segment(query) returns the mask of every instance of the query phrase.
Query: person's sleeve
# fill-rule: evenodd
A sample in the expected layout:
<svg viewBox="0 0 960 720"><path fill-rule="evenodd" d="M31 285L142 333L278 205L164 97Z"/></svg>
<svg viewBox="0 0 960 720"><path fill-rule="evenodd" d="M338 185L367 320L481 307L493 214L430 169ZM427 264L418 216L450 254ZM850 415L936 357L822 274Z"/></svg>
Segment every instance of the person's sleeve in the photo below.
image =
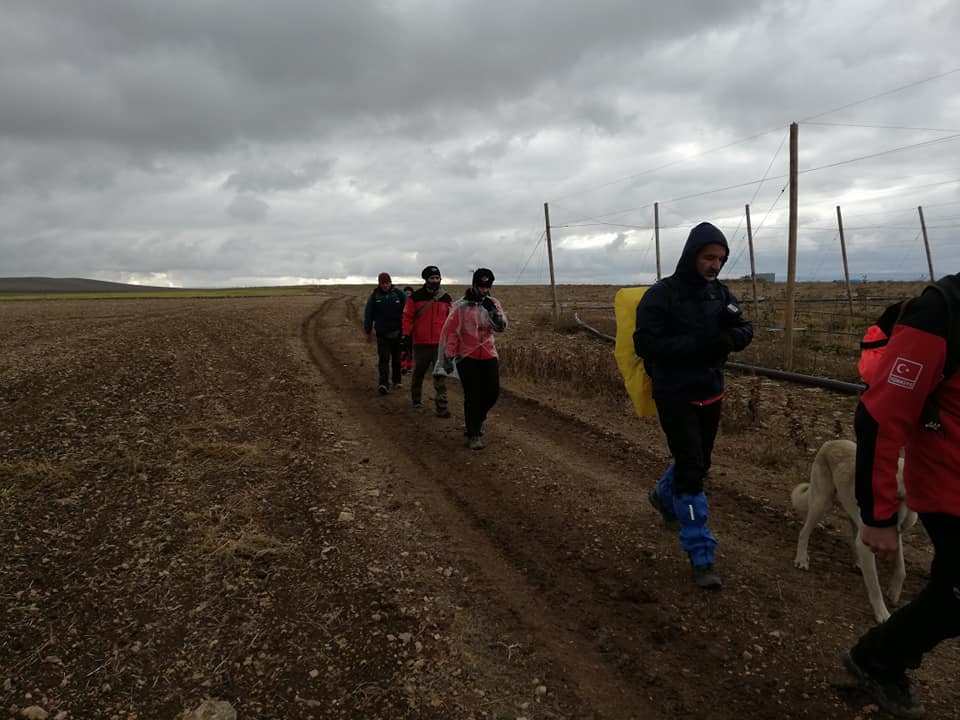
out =
<svg viewBox="0 0 960 720"><path fill-rule="evenodd" d="M502 332L506 331L508 324L506 316L501 304L497 299L491 297L495 307L493 312L488 311L492 328L496 332Z"/></svg>
<svg viewBox="0 0 960 720"><path fill-rule="evenodd" d="M409 336L412 334L413 322L413 317L415 309L415 303L411 300L403 305L402 320L402 335Z"/></svg>
<svg viewBox="0 0 960 720"><path fill-rule="evenodd" d="M751 322L743 317L742 311L734 318L729 331L732 339L732 350L736 352L742 351L752 342L753 336L753 326ZM729 293L729 301L733 303L736 308L743 308L733 293Z"/></svg>
<svg viewBox="0 0 960 720"><path fill-rule="evenodd" d="M459 338L458 334L460 309L455 305L451 305L450 311L445 320L440 333L440 346L443 357L453 357L457 355L459 350Z"/></svg>
<svg viewBox="0 0 960 720"><path fill-rule="evenodd" d="M863 393L855 415L855 429L857 437L856 492L862 518L865 524L880 527L895 525L899 506L896 477L900 452L920 423L924 408L930 396L938 387L946 360L947 318L945 300L937 293L926 293L920 298L913 300L896 326L877 368L874 383Z"/></svg>
<svg viewBox="0 0 960 720"><path fill-rule="evenodd" d="M668 334L669 322L669 289L660 283L652 287L646 292L638 305L636 315L636 328L633 336L635 352L638 356L655 363L673 363L687 365L697 357L698 351L703 349L701 342L692 334L676 335Z"/></svg>
<svg viewBox="0 0 960 720"><path fill-rule="evenodd" d="M369 334L372 330L373 322L374 297L372 293L368 298L364 312L364 333Z"/></svg>

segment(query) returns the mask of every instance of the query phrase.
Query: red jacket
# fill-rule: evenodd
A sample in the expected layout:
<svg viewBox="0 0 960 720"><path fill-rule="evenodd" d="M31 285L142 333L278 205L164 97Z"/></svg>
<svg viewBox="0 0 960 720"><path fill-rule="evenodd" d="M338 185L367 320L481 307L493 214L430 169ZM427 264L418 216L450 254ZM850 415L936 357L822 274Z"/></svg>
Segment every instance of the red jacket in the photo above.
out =
<svg viewBox="0 0 960 720"><path fill-rule="evenodd" d="M448 293L439 293L432 295L426 292L425 287L417 289L404 305L402 320L402 335L411 336L413 346L437 346L440 342L441 332L451 306L451 299Z"/></svg>
<svg viewBox="0 0 960 720"><path fill-rule="evenodd" d="M898 508L896 473L900 449L904 448L904 478L907 505L918 513L944 513L960 517L960 371L943 380L942 376L947 359L947 341L960 342L960 334L955 327L960 317L950 306L956 302L949 295L930 290L908 304L875 369L874 381L861 398L855 421L857 438L856 489L862 517L866 524L879 527L895 525Z"/></svg>
<svg viewBox="0 0 960 720"><path fill-rule="evenodd" d="M491 297L495 309L491 312L484 308L477 302L464 299L453 304L450 314L444 326L441 341L444 355L448 357L468 357L481 360L488 360L497 357L494 336L494 332L500 332L506 329L507 323L505 315L499 301Z"/></svg>

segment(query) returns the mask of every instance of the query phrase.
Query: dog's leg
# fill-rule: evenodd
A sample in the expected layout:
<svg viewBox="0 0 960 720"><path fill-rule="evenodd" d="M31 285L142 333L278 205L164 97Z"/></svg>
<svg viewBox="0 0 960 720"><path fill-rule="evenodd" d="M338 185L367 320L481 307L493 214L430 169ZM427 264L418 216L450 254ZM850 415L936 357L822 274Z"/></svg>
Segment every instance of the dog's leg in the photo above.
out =
<svg viewBox="0 0 960 720"><path fill-rule="evenodd" d="M862 557L860 551L861 545L859 541L859 526L851 520L848 525L848 528L850 533L849 538L853 557L854 565L857 569L862 571L863 567Z"/></svg>
<svg viewBox="0 0 960 720"><path fill-rule="evenodd" d="M808 544L811 533L816 526L824 517L831 507L833 500L832 494L818 494L812 491L814 487L812 483L807 492L808 508L805 522L799 534L796 556L794 563L797 568L808 570L809 566Z"/></svg>
<svg viewBox="0 0 960 720"><path fill-rule="evenodd" d="M858 536L857 545L857 550L859 557L859 562L869 601L874 613L875 618L878 623L884 622L889 618L890 614L886 606L881 591L877 571L875 557L871 550L860 541Z"/></svg>
<svg viewBox="0 0 960 720"><path fill-rule="evenodd" d="M894 572L888 587L888 597L893 605L898 604L906 574L902 539L902 535L898 537L898 550Z"/></svg>

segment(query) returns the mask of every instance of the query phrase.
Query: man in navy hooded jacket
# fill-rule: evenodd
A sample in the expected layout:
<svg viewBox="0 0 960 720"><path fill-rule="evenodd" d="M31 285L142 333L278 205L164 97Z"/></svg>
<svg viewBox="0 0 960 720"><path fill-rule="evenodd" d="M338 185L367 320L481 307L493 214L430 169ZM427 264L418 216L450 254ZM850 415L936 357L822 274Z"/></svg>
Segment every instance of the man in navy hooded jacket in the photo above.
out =
<svg viewBox="0 0 960 720"><path fill-rule="evenodd" d="M674 461L649 495L651 502L660 513L668 527L679 528L681 545L690 557L695 584L706 589L719 589L722 583L714 567L714 552L717 542L707 524L708 504L703 489L719 424L724 387L723 366L729 353L742 350L753 340L752 324L744 319L737 299L717 278L729 254L729 246L721 230L706 221L691 230L674 274L652 285L638 305L634 346L651 378L658 416Z"/></svg>

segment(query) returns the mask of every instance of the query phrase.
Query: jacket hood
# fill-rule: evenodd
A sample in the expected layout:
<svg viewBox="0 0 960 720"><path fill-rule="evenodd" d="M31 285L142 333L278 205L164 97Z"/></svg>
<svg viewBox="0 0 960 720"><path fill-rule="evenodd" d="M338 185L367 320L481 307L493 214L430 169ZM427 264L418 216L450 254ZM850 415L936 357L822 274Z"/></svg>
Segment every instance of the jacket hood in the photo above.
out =
<svg viewBox="0 0 960 720"><path fill-rule="evenodd" d="M729 245L723 233L715 226L707 222L701 222L690 231L674 274L685 282L696 284L703 284L707 282L697 270L696 261L697 255L708 244L720 244L725 250L724 262L729 255Z"/></svg>

